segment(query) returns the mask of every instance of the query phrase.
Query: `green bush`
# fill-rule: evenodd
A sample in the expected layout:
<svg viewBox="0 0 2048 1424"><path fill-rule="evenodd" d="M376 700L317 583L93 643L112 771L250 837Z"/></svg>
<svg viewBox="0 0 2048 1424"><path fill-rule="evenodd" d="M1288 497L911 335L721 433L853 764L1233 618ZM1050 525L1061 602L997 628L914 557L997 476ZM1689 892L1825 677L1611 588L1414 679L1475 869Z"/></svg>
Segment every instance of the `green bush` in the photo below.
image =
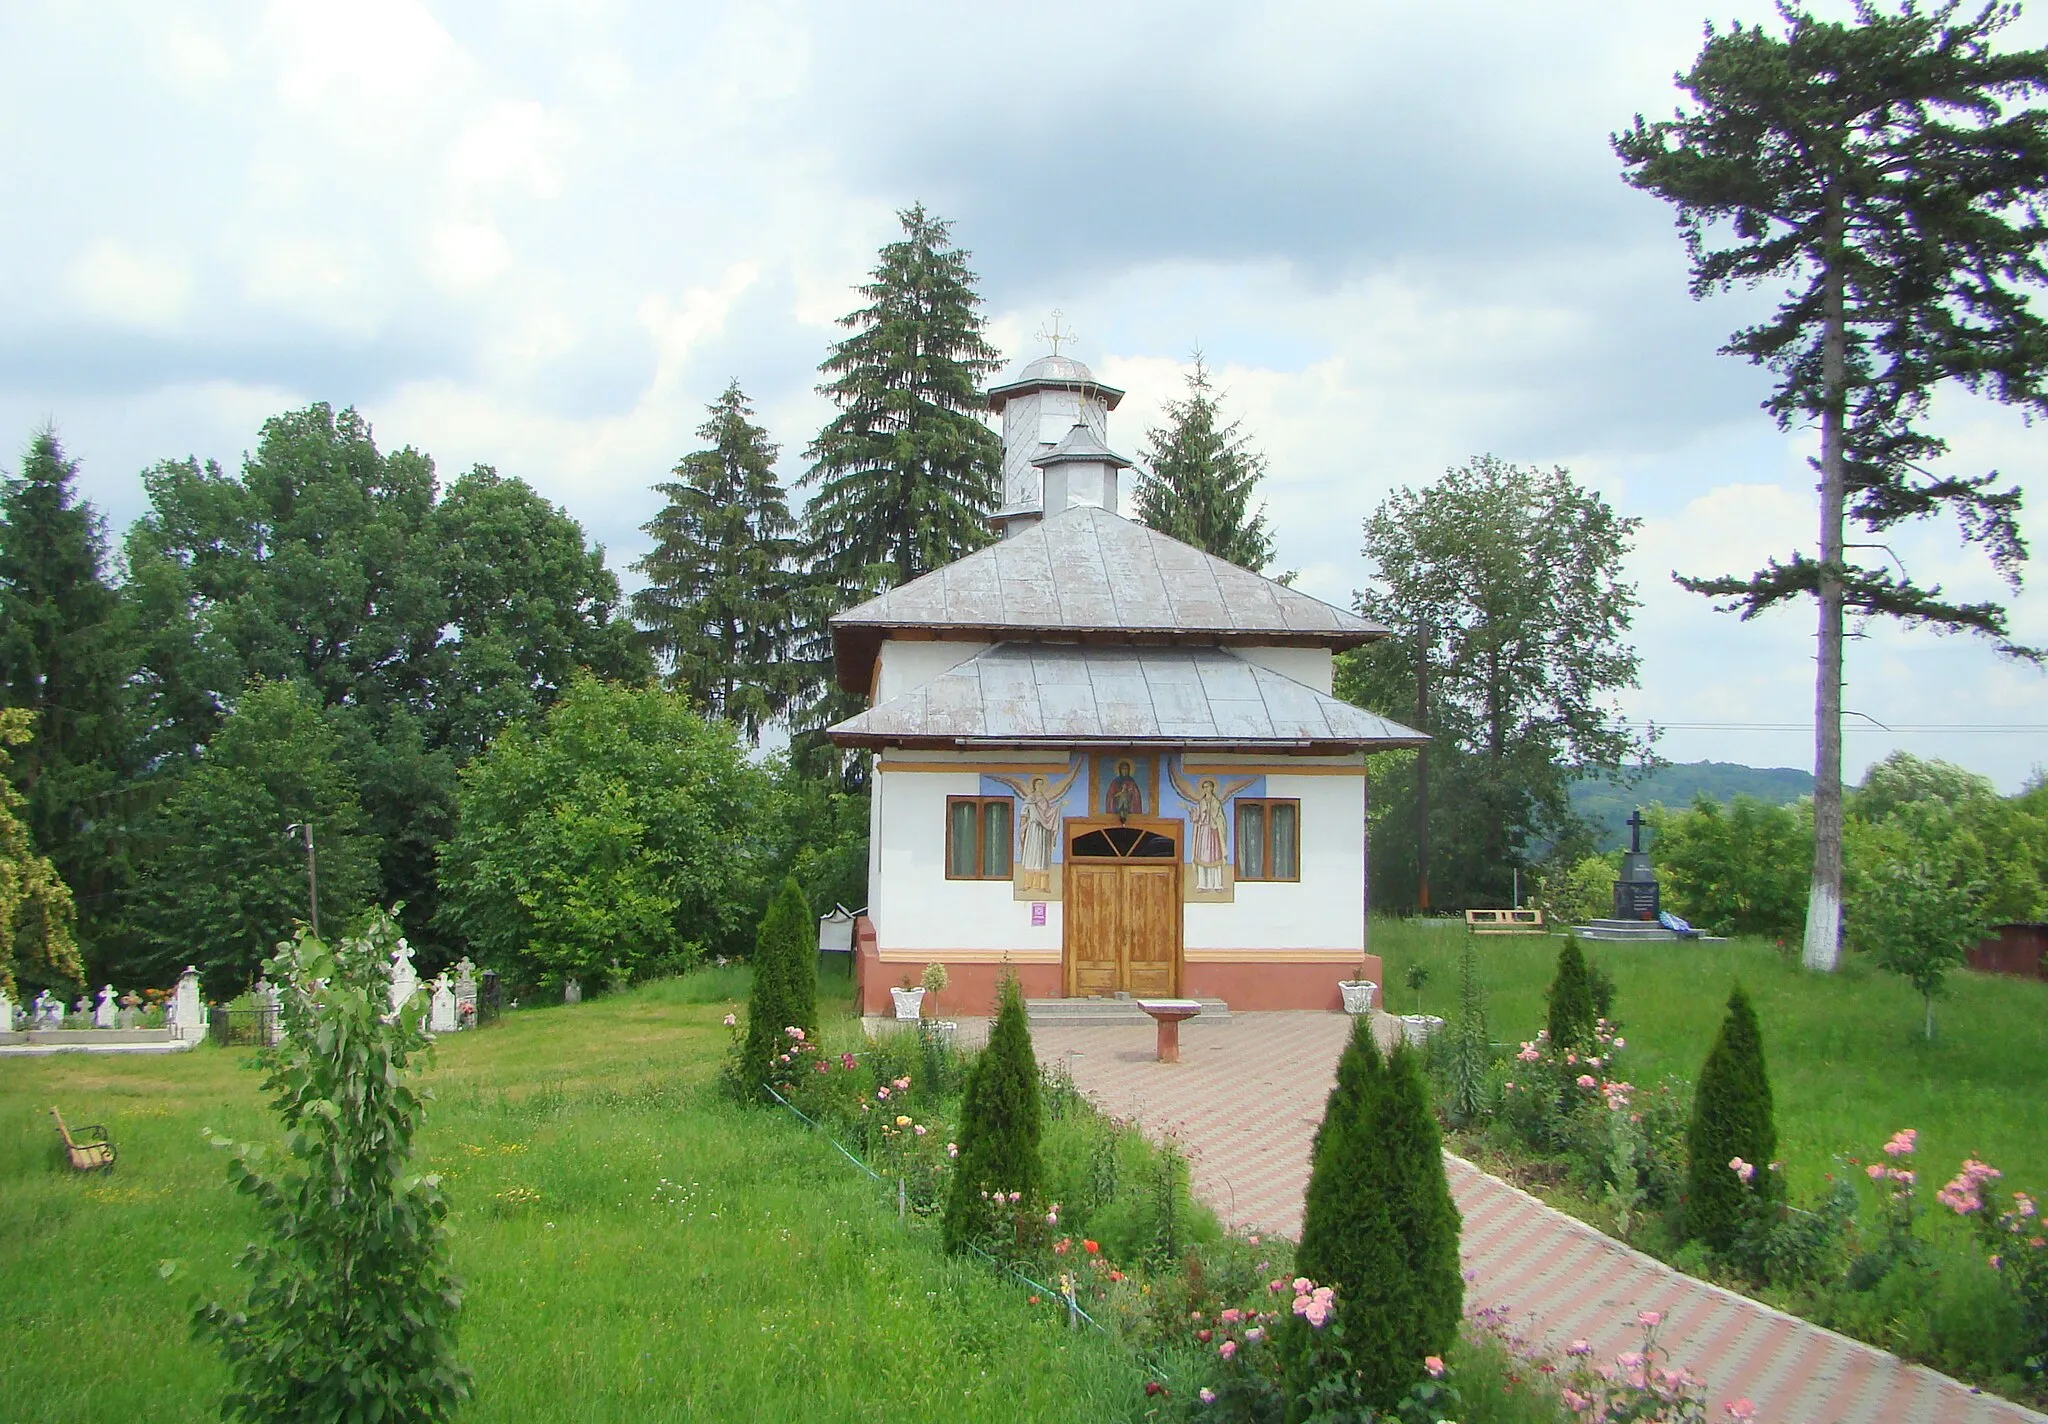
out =
<svg viewBox="0 0 2048 1424"><path fill-rule="evenodd" d="M752 991L748 1007L746 1031L730 1086L742 1100L762 1099L761 1085L771 1080L773 1060L789 1047L792 1026L814 1041L817 1033L817 993L814 945L816 933L808 905L794 878L789 878L771 900L757 933Z"/></svg>
<svg viewBox="0 0 2048 1424"><path fill-rule="evenodd" d="M1614 884L1619 876L1619 852L1602 855L1589 855L1569 864L1547 865L1538 876L1536 900L1551 924L1567 926L1610 915L1612 909Z"/></svg>
<svg viewBox="0 0 2048 1424"><path fill-rule="evenodd" d="M1587 1047L1592 1042L1596 1020L1601 1016L1596 1010L1586 963L1575 936L1568 935L1558 955L1556 973L1549 990L1548 1025L1550 1043L1559 1050Z"/></svg>
<svg viewBox="0 0 2048 1424"><path fill-rule="evenodd" d="M1288 1365L1289 1392L1296 1400L1330 1389L1333 1373L1345 1373L1344 1389L1364 1405L1391 1410L1424 1375L1424 1358L1448 1352L1456 1339L1463 1302L1458 1253L1459 1220L1443 1170L1441 1143L1417 1061L1404 1045L1383 1058L1368 1019L1358 1019L1343 1057L1315 1140L1296 1270L1336 1292L1335 1337L1300 1328L1290 1331L1293 1356Z"/></svg>
<svg viewBox="0 0 2048 1424"><path fill-rule="evenodd" d="M1777 1146L1771 1093L1758 1021L1745 991L1738 985L1730 995L1726 1017L1699 1074L1686 1142L1688 1161L1682 1228L1686 1237L1704 1242L1710 1250L1724 1255L1732 1250L1757 1207L1779 1195L1780 1175L1770 1168ZM1739 1160L1752 1170L1747 1181L1732 1164Z"/></svg>
<svg viewBox="0 0 2048 1424"><path fill-rule="evenodd" d="M222 1416L258 1424L382 1419L398 1422L446 1420L469 1392L469 1376L454 1358L454 1325L462 1303L461 1283L449 1272L445 1205L436 1176L415 1176L414 1139L425 1113L426 1097L407 1082L412 1060L429 1047L415 1011L387 1016L390 953L399 931L391 917L379 914L365 934L330 947L304 930L268 966L285 986L286 1039L270 1055L265 1087L286 1129L295 1167L276 1177L263 1173L261 1150L215 1138L215 1146L234 1148L228 1175L238 1191L255 1199L270 1241L249 1247L239 1264L251 1277L247 1298L238 1310L207 1302L197 1311L196 1329L220 1343L232 1379Z"/></svg>
<svg viewBox="0 0 2048 1424"><path fill-rule="evenodd" d="M948 1251L995 1239L1004 1221L1021 1219L1036 1207L1043 1176L1039 1150L1043 1114L1039 1077L1020 988L1014 977L1005 977L999 992L999 1007L987 1045L970 1074L963 1101L958 1140L959 1153L944 1220L944 1241ZM1017 1193L1015 1207L995 1208L994 1195Z"/></svg>
<svg viewBox="0 0 2048 1424"><path fill-rule="evenodd" d="M1810 805L1772 806L1747 796L1736 796L1726 810L1704 795L1682 812L1653 807L1648 821L1655 832L1654 859L1660 873L1667 908L1716 933L1778 937L1798 935L1804 920L1813 854Z"/></svg>

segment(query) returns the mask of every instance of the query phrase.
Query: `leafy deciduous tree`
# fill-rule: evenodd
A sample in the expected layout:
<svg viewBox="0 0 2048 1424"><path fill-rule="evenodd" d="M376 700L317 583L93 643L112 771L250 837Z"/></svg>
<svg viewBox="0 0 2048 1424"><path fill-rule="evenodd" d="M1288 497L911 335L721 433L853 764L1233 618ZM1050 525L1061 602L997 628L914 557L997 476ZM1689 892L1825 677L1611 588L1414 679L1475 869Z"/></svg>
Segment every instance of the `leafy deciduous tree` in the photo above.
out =
<svg viewBox="0 0 2048 1424"><path fill-rule="evenodd" d="M731 728L699 718L679 696L656 689L607 684L585 677L576 680L539 726L516 722L461 773L461 827L441 850L442 916L482 954L550 986L570 976L593 982L614 959L635 974L658 965L682 967L707 949L737 949L754 899L756 821L762 800L760 773L747 764Z"/></svg>
<svg viewBox="0 0 2048 1424"><path fill-rule="evenodd" d="M1273 539L1262 509L1252 507L1252 499L1267 464L1252 448L1238 421L1225 423L1202 354L1196 351L1184 398L1165 403L1166 424L1150 431L1133 504L1138 519L1150 527L1229 562L1256 571L1263 571L1273 558Z"/></svg>
<svg viewBox="0 0 2048 1424"><path fill-rule="evenodd" d="M1545 474L1483 455L1423 490L1403 489L1384 501L1365 524L1365 552L1377 567L1374 586L1358 595L1359 611L1393 629L1394 636L1344 655L1339 666L1340 695L1428 732L1430 882L1438 905L1501 905L1510 901L1514 868L1526 862L1535 840L1562 838L1574 825L1566 789L1578 768L1616 765L1648 751L1603 706L1610 694L1636 683L1638 657L1626 639L1636 599L1619 573L1637 520L1618 516L1597 493L1580 487L1561 467ZM1400 794L1407 812L1389 811L1372 848L1381 902L1416 899L1417 802L1412 787ZM1418 674L1427 681L1418 714Z"/></svg>
<svg viewBox="0 0 2048 1424"><path fill-rule="evenodd" d="M310 913L302 841L286 832L293 822L314 826L321 914L333 925L370 903L376 894L378 843L361 810L351 775L342 758L343 738L332 720L297 683L252 682L215 737L203 762L185 774L150 818L146 833L157 849L139 868L134 915L146 951L137 969L162 976L189 962L198 965L215 993L244 987L276 944Z"/></svg>
<svg viewBox="0 0 2048 1424"><path fill-rule="evenodd" d="M764 725L782 716L796 692L797 664L789 657L799 605L796 527L773 469L777 453L736 381L709 407L710 418L697 432L710 446L686 456L674 469L676 480L655 486L668 503L644 529L657 543L634 567L650 581L632 600L633 612L657 658L667 668L667 685L688 695L695 704L732 721L756 742Z"/></svg>
<svg viewBox="0 0 2048 1424"><path fill-rule="evenodd" d="M414 1144L430 1094L407 1081L432 1041L418 1028L418 1012L388 1015L389 955L400 931L392 916L379 915L362 936L329 945L302 929L270 965L284 989L285 1039L271 1053L264 1087L288 1135L292 1165L276 1176L267 1172L262 1150L214 1136L214 1146L233 1149L228 1176L238 1191L255 1199L270 1240L250 1246L238 1264L250 1276L247 1297L236 1309L209 1301L198 1310L196 1324L223 1349L231 1381L222 1416L255 1424L321 1424L356 1419L418 1424L449 1419L470 1391L469 1374L455 1358L455 1326L462 1302L462 1284L450 1271L445 1202L437 1175L416 1175Z"/></svg>
<svg viewBox="0 0 2048 1424"><path fill-rule="evenodd" d="M48 858L37 853L21 813L25 803L8 776L13 758L8 749L29 742L32 714L25 708L0 709L0 991L15 993L24 977L35 987L56 987L63 991L84 982L85 972L73 935L74 914L70 891Z"/></svg>
<svg viewBox="0 0 2048 1424"><path fill-rule="evenodd" d="M1989 636L2008 654L2040 658L2009 640L2006 611L1994 602L1960 603L1852 550L1883 550L1886 530L1947 511L2015 590L2026 551L2018 523L2021 492L1998 478L1936 469L1948 446L1927 428L1934 393L1950 384L2034 411L2048 410L2048 324L2030 298L2048 280L2043 195L2048 193L2048 112L2028 105L2048 84L2048 49L1997 54L1992 42L2018 16L2018 5L1992 0L1964 16L1957 0L1923 11L1911 0L1892 11L1858 0L1854 23L1820 20L1786 0L1783 38L1738 23L1724 34L1712 28L1692 69L1677 80L1694 104L1671 120L1635 124L1612 140L1632 185L1673 202L1692 262L1693 295L1784 279L1792 284L1772 318L1737 332L1722 351L1771 367L1779 381L1765 406L1785 429L1812 421L1820 427L1820 547L1743 577L1677 578L1689 590L1724 598L1746 618L1803 595L1818 601L1814 856L1802 955L1807 966L1831 971L1839 960L1843 821L1840 729L1845 615L1894 617L1917 625ZM1873 542L1848 542L1851 519Z"/></svg>

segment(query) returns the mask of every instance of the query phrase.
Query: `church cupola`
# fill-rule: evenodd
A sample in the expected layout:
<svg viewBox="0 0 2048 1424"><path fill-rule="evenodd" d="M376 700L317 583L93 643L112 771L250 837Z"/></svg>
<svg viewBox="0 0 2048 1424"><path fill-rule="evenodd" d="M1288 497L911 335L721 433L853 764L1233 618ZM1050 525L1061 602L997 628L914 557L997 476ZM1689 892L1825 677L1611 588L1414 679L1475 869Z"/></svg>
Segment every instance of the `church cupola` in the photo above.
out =
<svg viewBox="0 0 2048 1424"><path fill-rule="evenodd" d="M1124 392L1096 381L1086 364L1055 354L1029 362L1017 380L992 388L987 395L990 410L1003 416L1002 506L990 520L1006 537L1033 526L1046 515L1079 503L1115 510L1117 505L1117 475L1132 463L1111 452L1105 443L1107 416L1123 398Z"/></svg>

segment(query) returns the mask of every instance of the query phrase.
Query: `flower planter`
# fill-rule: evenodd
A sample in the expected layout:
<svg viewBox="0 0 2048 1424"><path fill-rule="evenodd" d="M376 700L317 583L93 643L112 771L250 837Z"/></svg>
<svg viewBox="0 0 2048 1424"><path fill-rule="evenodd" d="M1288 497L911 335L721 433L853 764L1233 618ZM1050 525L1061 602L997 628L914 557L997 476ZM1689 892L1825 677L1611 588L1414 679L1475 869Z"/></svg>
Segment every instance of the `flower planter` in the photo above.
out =
<svg viewBox="0 0 2048 1424"><path fill-rule="evenodd" d="M1445 1021L1441 1017L1421 1014L1400 1015L1400 1021L1404 1039L1411 1045L1421 1046L1431 1037L1441 1030Z"/></svg>
<svg viewBox="0 0 2048 1424"><path fill-rule="evenodd" d="M921 1016L921 1005L926 992L922 987L907 989L893 987L890 991L894 1007L895 1020L908 1022L918 1020Z"/></svg>
<svg viewBox="0 0 2048 1424"><path fill-rule="evenodd" d="M1338 981L1344 1012L1354 1016L1371 1013L1377 985L1374 981L1366 980Z"/></svg>

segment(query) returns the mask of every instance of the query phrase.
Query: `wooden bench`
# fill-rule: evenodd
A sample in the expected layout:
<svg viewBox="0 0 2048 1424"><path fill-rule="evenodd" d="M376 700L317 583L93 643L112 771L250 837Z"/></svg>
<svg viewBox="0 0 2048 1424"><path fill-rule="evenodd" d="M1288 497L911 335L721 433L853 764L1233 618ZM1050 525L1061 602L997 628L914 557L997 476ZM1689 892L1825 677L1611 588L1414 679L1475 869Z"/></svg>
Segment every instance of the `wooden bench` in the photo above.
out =
<svg viewBox="0 0 2048 1424"><path fill-rule="evenodd" d="M1542 911L1538 909L1472 909L1465 912L1467 929L1474 934L1547 934Z"/></svg>
<svg viewBox="0 0 2048 1424"><path fill-rule="evenodd" d="M66 1125L58 1109L53 1106L51 1111L66 1150L69 1166L78 1171L111 1170L115 1160L115 1151L103 1126L93 1125L82 1127L76 1137Z"/></svg>

